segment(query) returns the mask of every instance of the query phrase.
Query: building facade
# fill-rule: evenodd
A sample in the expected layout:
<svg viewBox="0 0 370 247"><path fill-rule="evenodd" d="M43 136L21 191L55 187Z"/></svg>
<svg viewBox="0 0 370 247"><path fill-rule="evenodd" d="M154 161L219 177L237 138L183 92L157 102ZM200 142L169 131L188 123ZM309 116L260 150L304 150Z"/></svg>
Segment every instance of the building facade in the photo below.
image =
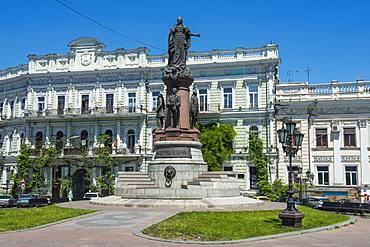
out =
<svg viewBox="0 0 370 247"><path fill-rule="evenodd" d="M0 96L0 134L2 157L0 172L0 183L3 191L9 188L22 142L33 147L55 145L61 150L61 155L57 162L58 168L54 173L49 169L45 169L44 174L47 192L58 195L58 190L51 182L52 178L72 177L73 195L77 198L81 197L86 187L83 181L87 173L91 174L91 183L96 183L96 177L104 174L106 168L95 163L93 157L97 137L104 134L109 135L113 140L112 151L114 171L146 171L152 154L152 132L156 128L155 111L157 96L166 90L162 80L162 70L167 63L167 55L150 55L147 48L139 48L130 50L120 49L105 51L105 44L94 38L79 38L69 43L69 52L64 54L28 55L28 64L0 71L0 87L3 92ZM276 95L275 86L278 81L278 66L280 62L277 45L270 44L259 48L239 48L232 50L214 50L206 52L189 52L187 63L195 80L192 89L197 91L199 100L200 122L204 124L208 123L223 122L233 125L237 133L234 143L235 154L224 164L224 169L236 172L242 189L255 189L256 178L254 166L248 160L248 132L256 132L262 137L269 159L270 177L273 181L277 175L276 129L274 104Z"/></svg>
<svg viewBox="0 0 370 247"><path fill-rule="evenodd" d="M310 190L325 196L337 198L348 195L352 190L357 190L363 195L369 194L370 172L369 153L370 145L369 125L370 113L370 81L359 80L355 82L340 82L334 81L324 84L292 83L286 83L278 84L276 88L276 113L277 128L281 128L283 121L290 117L300 127L300 131L305 135L301 150L293 161L293 169L303 168L302 177L309 171L313 174L313 186ZM277 177L287 181L288 173L288 160L279 147L279 160Z"/></svg>

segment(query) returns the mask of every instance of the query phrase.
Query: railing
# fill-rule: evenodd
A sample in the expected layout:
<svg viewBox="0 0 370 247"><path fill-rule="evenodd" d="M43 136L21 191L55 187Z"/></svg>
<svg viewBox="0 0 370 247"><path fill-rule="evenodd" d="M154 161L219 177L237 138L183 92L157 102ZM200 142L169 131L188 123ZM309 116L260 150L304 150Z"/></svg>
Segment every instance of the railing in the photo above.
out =
<svg viewBox="0 0 370 247"><path fill-rule="evenodd" d="M68 148L64 148L64 155L67 156L73 155L74 156L80 156L78 155L84 156L88 155L88 148L86 147L70 147Z"/></svg>
<svg viewBox="0 0 370 247"><path fill-rule="evenodd" d="M46 109L42 111L35 111L23 110L24 116L29 117L51 117L75 116L92 115L115 114L135 114L146 113L145 107L143 106L136 105L131 107L127 106L112 108L94 107L96 108L75 108L55 109ZM5 118L1 120L6 120L9 118L3 117ZM19 117L23 117L22 113Z"/></svg>
<svg viewBox="0 0 370 247"><path fill-rule="evenodd" d="M130 54L123 54L122 51L99 52L94 55L97 57L96 61L92 61L90 65L85 69L89 70L103 67L108 69L115 68L123 68L142 67L146 66L151 67L165 67L168 61L168 57L166 54L158 55L150 55L145 52L137 50L133 50ZM260 59L278 58L278 51L276 45L267 45L259 48L239 48L231 50L213 50L205 52L189 52L187 63L190 64L197 64L240 61L244 61ZM30 61L28 65L25 65L25 72L22 67L21 73L31 73L60 72L71 70L81 70L81 66L74 66L73 59L69 53L64 55L52 56L40 56L34 55L29 57ZM20 72L10 72L14 77Z"/></svg>
<svg viewBox="0 0 370 247"><path fill-rule="evenodd" d="M20 75L25 74L28 72L28 65L20 65L16 67L12 67L4 70L0 70L0 80L8 79L11 78L16 77Z"/></svg>
<svg viewBox="0 0 370 247"><path fill-rule="evenodd" d="M319 98L324 98L326 97L331 99L348 98L357 98L370 97L370 81L359 80L355 82L342 82L332 81L331 83L323 84L313 84L301 83L289 84L289 83L277 85L277 99L288 98L288 99L295 98L299 98L301 101L305 98L312 98L312 96Z"/></svg>

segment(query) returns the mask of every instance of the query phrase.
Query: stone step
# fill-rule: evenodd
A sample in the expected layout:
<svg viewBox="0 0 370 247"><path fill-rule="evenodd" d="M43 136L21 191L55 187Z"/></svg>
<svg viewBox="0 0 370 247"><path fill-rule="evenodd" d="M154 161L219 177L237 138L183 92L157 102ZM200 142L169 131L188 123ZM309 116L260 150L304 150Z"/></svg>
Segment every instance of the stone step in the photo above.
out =
<svg viewBox="0 0 370 247"><path fill-rule="evenodd" d="M148 181L127 181L121 182L121 184L126 185L150 185L154 184L154 181L150 181L152 180Z"/></svg>
<svg viewBox="0 0 370 247"><path fill-rule="evenodd" d="M207 172L202 172L202 175L222 175L231 176L235 176L235 173L234 172L224 171L205 171Z"/></svg>
<svg viewBox="0 0 370 247"><path fill-rule="evenodd" d="M201 174L197 177L203 179L203 178L205 179L210 178L223 179L227 178L226 179L229 177L227 175L209 174Z"/></svg>
<svg viewBox="0 0 370 247"><path fill-rule="evenodd" d="M153 180L149 177L123 177L125 178L119 177L118 180L118 182L128 182L143 181L151 181Z"/></svg>
<svg viewBox="0 0 370 247"><path fill-rule="evenodd" d="M203 186L212 186L213 182L209 181L211 182L205 181L190 181L186 184L188 185L192 185Z"/></svg>
<svg viewBox="0 0 370 247"><path fill-rule="evenodd" d="M118 176L148 176L148 173L142 173L127 172L123 173L118 173Z"/></svg>
<svg viewBox="0 0 370 247"><path fill-rule="evenodd" d="M215 177L217 178L213 177L197 177L199 178L195 178L191 181L207 182L227 182L231 179L228 177L221 177L223 178Z"/></svg>
<svg viewBox="0 0 370 247"><path fill-rule="evenodd" d="M119 171L117 174L118 176L123 175L148 175L148 173L146 172L127 172Z"/></svg>
<svg viewBox="0 0 370 247"><path fill-rule="evenodd" d="M144 185L128 185L127 184L126 189L155 189L159 188L159 185L155 184L148 184Z"/></svg>
<svg viewBox="0 0 370 247"><path fill-rule="evenodd" d="M136 179L145 178L150 178L148 174L138 175L132 174L134 175L123 174L125 175L119 175L118 178L123 178L121 179L130 178L138 178Z"/></svg>

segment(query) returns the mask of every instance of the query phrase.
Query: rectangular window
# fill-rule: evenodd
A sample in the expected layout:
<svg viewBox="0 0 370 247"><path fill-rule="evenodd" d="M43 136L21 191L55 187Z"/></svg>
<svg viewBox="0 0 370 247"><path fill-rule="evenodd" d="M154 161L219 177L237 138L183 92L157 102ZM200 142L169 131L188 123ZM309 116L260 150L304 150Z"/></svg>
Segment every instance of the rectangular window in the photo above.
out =
<svg viewBox="0 0 370 247"><path fill-rule="evenodd" d="M114 96L113 94L106 94L106 112L109 113L113 113Z"/></svg>
<svg viewBox="0 0 370 247"><path fill-rule="evenodd" d="M156 111L157 107L157 99L160 94L160 91L153 91L152 94L152 111Z"/></svg>
<svg viewBox="0 0 370 247"><path fill-rule="evenodd" d="M231 166L225 166L224 169L224 171L233 171L233 167Z"/></svg>
<svg viewBox="0 0 370 247"><path fill-rule="evenodd" d="M57 113L58 115L62 115L64 114L65 100L65 96L58 96L58 104Z"/></svg>
<svg viewBox="0 0 370 247"><path fill-rule="evenodd" d="M11 116L14 116L14 113L15 101L11 101L10 105L11 109Z"/></svg>
<svg viewBox="0 0 370 247"><path fill-rule="evenodd" d="M26 103L26 98L23 98L21 102L21 109L23 109L24 111Z"/></svg>
<svg viewBox="0 0 370 247"><path fill-rule="evenodd" d="M249 85L248 90L249 88L249 108L258 108L258 85Z"/></svg>
<svg viewBox="0 0 370 247"><path fill-rule="evenodd" d="M41 112L44 110L45 102L45 97L38 97L38 111Z"/></svg>
<svg viewBox="0 0 370 247"><path fill-rule="evenodd" d="M136 93L128 93L128 111L131 113L135 113L136 109Z"/></svg>
<svg viewBox="0 0 370 247"><path fill-rule="evenodd" d="M223 92L224 94L223 101L224 99L224 108L232 108L232 88L224 88Z"/></svg>
<svg viewBox="0 0 370 247"><path fill-rule="evenodd" d="M357 185L357 167L355 166L346 166L345 169L346 185L350 185L349 186L353 185Z"/></svg>
<svg viewBox="0 0 370 247"><path fill-rule="evenodd" d="M84 114L88 114L89 112L89 95L82 95L81 102L81 113Z"/></svg>
<svg viewBox="0 0 370 247"><path fill-rule="evenodd" d="M208 90L206 89L199 89L199 110L200 112L204 112L208 111Z"/></svg>
<svg viewBox="0 0 370 247"><path fill-rule="evenodd" d="M344 147L356 147L356 130L353 126L353 128L344 128Z"/></svg>
<svg viewBox="0 0 370 247"><path fill-rule="evenodd" d="M328 166L318 166L317 168L318 180L318 184L321 185L329 185L329 170Z"/></svg>
<svg viewBox="0 0 370 247"><path fill-rule="evenodd" d="M325 128L319 128L321 129L316 129L316 147L328 147L328 138L327 129Z"/></svg>

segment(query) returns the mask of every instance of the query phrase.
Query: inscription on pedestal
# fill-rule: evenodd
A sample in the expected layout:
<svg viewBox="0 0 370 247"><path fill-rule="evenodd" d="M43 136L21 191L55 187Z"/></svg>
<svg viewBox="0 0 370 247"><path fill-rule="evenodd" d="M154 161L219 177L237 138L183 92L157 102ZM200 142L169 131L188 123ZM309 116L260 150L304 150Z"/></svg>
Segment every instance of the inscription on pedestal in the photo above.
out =
<svg viewBox="0 0 370 247"><path fill-rule="evenodd" d="M192 150L188 147L173 147L171 148L165 148L157 150L156 154L155 155L155 159L162 158L192 158L191 151Z"/></svg>

